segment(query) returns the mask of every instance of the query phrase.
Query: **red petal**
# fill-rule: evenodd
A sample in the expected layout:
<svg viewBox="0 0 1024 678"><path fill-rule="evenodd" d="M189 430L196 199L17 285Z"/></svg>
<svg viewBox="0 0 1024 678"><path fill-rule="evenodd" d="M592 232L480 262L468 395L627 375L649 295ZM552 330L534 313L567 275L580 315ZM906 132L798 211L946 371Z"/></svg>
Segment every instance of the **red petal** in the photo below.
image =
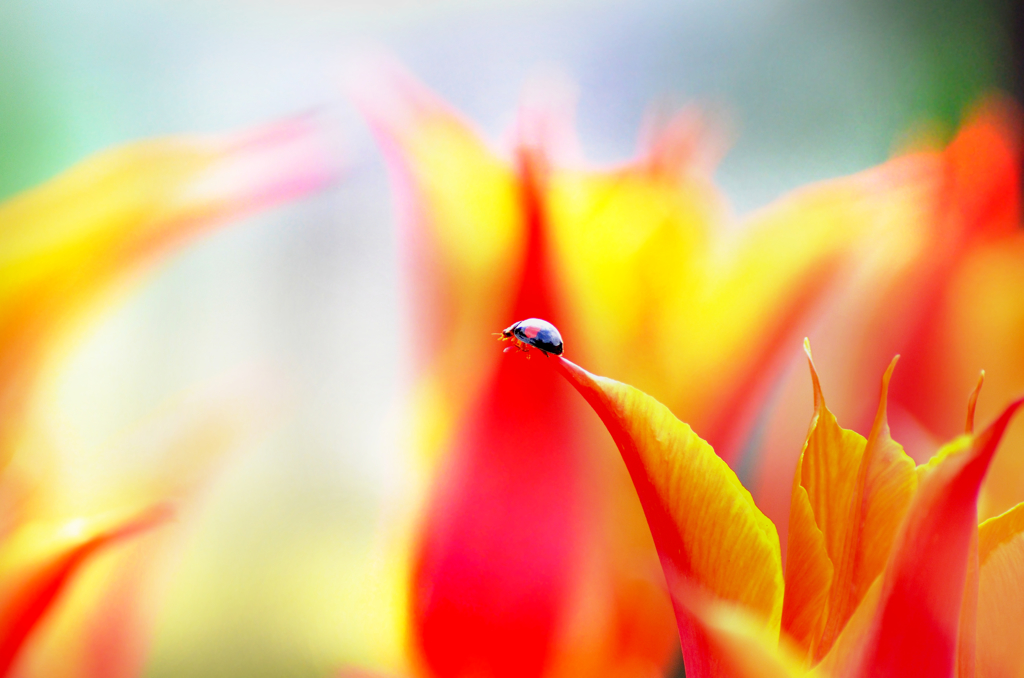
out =
<svg viewBox="0 0 1024 678"><path fill-rule="evenodd" d="M895 544L884 576L880 602L873 620L864 637L859 656L841 675L866 677L949 676L953 674L957 651L961 611L968 574L972 543L976 544L978 492L996 448L1013 414L1024 403L1022 399L1011 404L995 422L978 436L956 440L921 470L924 477Z"/></svg>
<svg viewBox="0 0 1024 678"><path fill-rule="evenodd" d="M541 675L546 668L561 611L567 601L582 527L580 448L570 390L536 353L530 361L519 352L506 356L464 425L435 491L415 566L412 593L412 622L416 643L428 668L437 676L484 675L515 678ZM541 231L542 209L535 158L523 162L523 199L530 238L513 317L556 317Z"/></svg>

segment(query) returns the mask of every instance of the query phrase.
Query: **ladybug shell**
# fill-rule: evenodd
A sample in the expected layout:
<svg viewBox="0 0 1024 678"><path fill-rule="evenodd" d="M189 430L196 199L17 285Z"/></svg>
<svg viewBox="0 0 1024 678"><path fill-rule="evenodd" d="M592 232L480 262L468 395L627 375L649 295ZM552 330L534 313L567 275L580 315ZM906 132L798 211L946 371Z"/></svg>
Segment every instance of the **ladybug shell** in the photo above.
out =
<svg viewBox="0 0 1024 678"><path fill-rule="evenodd" d="M556 327L547 321L536 318L530 318L516 323L510 328L513 335L521 341L544 352L560 356L563 352L563 342L560 334Z"/></svg>

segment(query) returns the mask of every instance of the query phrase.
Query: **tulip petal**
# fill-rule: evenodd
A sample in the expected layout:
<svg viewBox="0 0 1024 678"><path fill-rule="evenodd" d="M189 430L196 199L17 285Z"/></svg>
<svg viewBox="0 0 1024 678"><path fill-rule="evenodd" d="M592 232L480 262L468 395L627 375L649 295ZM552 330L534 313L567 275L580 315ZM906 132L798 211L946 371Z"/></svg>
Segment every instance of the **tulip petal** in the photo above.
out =
<svg viewBox="0 0 1024 678"><path fill-rule="evenodd" d="M413 573L411 597L412 631L423 661L434 675L455 677L478 673L508 678L542 675L551 657L560 612L567 603L584 529L584 487L570 390L539 360L528 360L529 355L515 354L503 358L475 408L466 417L430 502ZM521 286L513 309L517 316L557 318L547 266L543 235L542 168L537 159L524 152L521 167L522 200L529 242L524 268L515 275Z"/></svg>
<svg viewBox="0 0 1024 678"><path fill-rule="evenodd" d="M77 313L115 280L218 221L321 187L337 171L322 145L317 125L301 118L231 138L217 139L183 138L138 142L98 154L43 185L19 195L0 205L0 362L0 418L5 422L0 439L0 466L10 458L19 432L18 421L41 357Z"/></svg>
<svg viewBox="0 0 1024 678"><path fill-rule="evenodd" d="M168 506L158 506L111 526L101 527L83 525L81 521L72 521L62 533L43 532L26 529L6 542L0 561L0 676L7 676L26 640L59 599L67 585L90 559L102 550L157 526L170 517Z"/></svg>
<svg viewBox="0 0 1024 678"><path fill-rule="evenodd" d="M255 442L274 419L266 395L269 389L246 374L244 380L219 378L171 401L151 414L130 431L106 442L94 454L76 445L58 458L63 474L26 478L24 482L40 488L33 493L31 505L33 515L96 515L113 506L134 506L165 502L187 511L199 489L205 487L227 452ZM18 656L17 678L138 678L146 661L168 563L174 561L183 521L176 522L146 536L145 542L92 559L87 571L73 582ZM87 489L76 483L82 468L96 469ZM5 482L26 469L16 463L5 471ZM130 459L146 459L144 466L132 469Z"/></svg>
<svg viewBox="0 0 1024 678"><path fill-rule="evenodd" d="M761 514L730 468L715 454L713 449L655 399L627 385L589 373L563 358L552 358L557 369L575 387L602 419L615 441L632 478L653 535L671 591L680 576L693 581L724 600L739 603L748 608L770 634L777 635L781 616L783 585L778 537L773 524ZM692 676L713 675L715 659L702 632L676 600L677 614L687 672Z"/></svg>
<svg viewBox="0 0 1024 678"><path fill-rule="evenodd" d="M673 598L685 608L696 625L701 629L718 662L718 675L724 678L790 678L819 675L804 668L798 655L785 637L780 639L766 629L761 620L753 616L743 607L714 598L692 585L680 584L673 591Z"/></svg>
<svg viewBox="0 0 1024 678"><path fill-rule="evenodd" d="M585 407L556 375L537 376L538 363L497 352L490 332L529 316L545 317L566 329L556 268L549 259L552 169L548 165L552 126L535 107L524 112L514 161L493 152L480 136L435 96L394 65L377 62L349 84L385 151L398 192L404 242L410 249L416 326L425 328L415 340L423 371L416 390L416 440L427 470L436 474L413 565L411 633L420 660L436 675L492 674L603 675L662 670L675 644L672 616L641 510L609 445L593 444L599 429L576 422Z"/></svg>
<svg viewBox="0 0 1024 678"><path fill-rule="evenodd" d="M979 528L979 557L980 569L977 616L977 675L981 678L999 678L1024 675L1024 646L1020 641L1020 631L1024 626L1024 502L1005 513L985 521Z"/></svg>
<svg viewBox="0 0 1024 678"><path fill-rule="evenodd" d="M972 545L977 536L977 502L979 489L1000 440L1013 414L1024 403L1023 399L1011 404L993 424L976 436L959 438L948 445L919 471L921 482L892 550L883 578L879 603L854 658L841 672L841 676L890 677L913 675L952 676L957 659L961 611L965 594Z"/></svg>
<svg viewBox="0 0 1024 678"><path fill-rule="evenodd" d="M1024 391L1024 354L1019 350L1024 341L1024 232L1018 230L1014 235L977 246L962 258L959 270L952 279L942 322L942 335L928 341L942 348L934 360L942 362L926 364L925 370L943 375L950 386L941 385L937 390L949 392L955 384L960 389L983 366L988 368L985 383L987 407L979 402L978 416L994 416L992 403L1002 403ZM1004 449L993 462L992 471L985 481L980 511L983 518L1003 513L1024 499L1024 431L1024 421L1016 421L1007 431ZM940 398L932 390L922 389L922 399L931 398L930 405L948 418L956 412L956 404Z"/></svg>
<svg viewBox="0 0 1024 678"><path fill-rule="evenodd" d="M788 359L786 347L809 329L806 323L868 237L874 233L881 220L864 218L863 186L849 182L806 193L729 228L730 217L708 174L687 165L670 172L657 161L644 156L620 168L600 173L568 169L552 172L550 203L554 251L567 297L578 301L569 311L581 345L577 352L605 373L615 374L656 397L697 428L730 464L743 446L772 383ZM700 391L687 387L694 382L710 385Z"/></svg>
<svg viewBox="0 0 1024 678"><path fill-rule="evenodd" d="M377 60L354 69L348 91L365 116L385 153L395 186L406 258L415 286L411 289L414 327L430 328L418 334L415 349L426 372L417 387L417 438L428 463L434 463L450 443L458 423L484 387L487 371L494 361L493 343L484 328L503 327L508 321L510 308L494 300L507 300L514 296L526 247L526 231L518 176L512 164L492 151L470 124L394 62Z"/></svg>
<svg viewBox="0 0 1024 678"><path fill-rule="evenodd" d="M975 414L978 398L985 379L985 371L981 369L978 380L974 389L971 393L968 400L967 412L965 426L965 433L969 435L974 433Z"/></svg>
<svg viewBox="0 0 1024 678"><path fill-rule="evenodd" d="M913 495L917 480L913 462L890 437L886 417L886 395L896 358L891 363L882 380L881 396L876 418L868 439L840 427L825 403L817 373L810 358L809 344L805 342L814 390L815 413L795 475L790 518L783 627L813 664L826 655L876 577L882 572L899 525Z"/></svg>

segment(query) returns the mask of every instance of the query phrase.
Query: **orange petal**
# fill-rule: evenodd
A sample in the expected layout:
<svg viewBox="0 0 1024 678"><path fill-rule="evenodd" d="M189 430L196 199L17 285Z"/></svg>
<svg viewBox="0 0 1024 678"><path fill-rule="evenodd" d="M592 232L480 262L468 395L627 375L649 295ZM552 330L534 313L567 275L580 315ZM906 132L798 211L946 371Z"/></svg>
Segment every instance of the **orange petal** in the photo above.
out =
<svg viewBox="0 0 1024 678"><path fill-rule="evenodd" d="M171 517L167 506L157 506L134 517L107 527L86 526L80 521L71 522L59 533L28 529L16 534L5 544L0 563L0 676L7 676L26 640L56 603L73 578L90 559L101 550L156 526Z"/></svg>
<svg viewBox="0 0 1024 678"><path fill-rule="evenodd" d="M763 516L730 468L715 454L713 449L655 399L625 384L593 375L561 357L552 359L556 367L583 396L602 419L616 443L635 485L671 588L682 578L692 580L720 598L744 605L770 635L777 636L781 616L783 584L778 536L772 523ZM676 600L677 614L688 676L710 676L715 662L702 632Z"/></svg>
<svg viewBox="0 0 1024 678"><path fill-rule="evenodd" d="M1024 403L1023 399L1012 403L995 422L977 436L959 438L942 450L921 472L922 480L893 548L883 579L879 603L871 623L867 627L852 661L842 672L842 676L904 676L911 675L952 676L957 659L961 612L969 569L971 546L977 535L977 500L980 486L999 442L1014 412Z"/></svg>
<svg viewBox="0 0 1024 678"><path fill-rule="evenodd" d="M899 525L917 485L913 462L891 438L886 421L886 392L897 359L893 359L883 378L880 402L873 428L867 441L857 433L841 428L825 404L819 381L805 341L814 389L815 413L795 474L790 518L783 627L812 662L817 662L827 653L874 580L881 573Z"/></svg>
<svg viewBox="0 0 1024 678"><path fill-rule="evenodd" d="M977 616L977 673L980 678L999 678L1024 675L1024 645L1020 641L1021 630L1024 626L1024 502L1002 515L986 520L979 528L979 557L980 569Z"/></svg>
<svg viewBox="0 0 1024 678"><path fill-rule="evenodd" d="M978 380L974 389L969 396L967 410L965 429L965 433L969 435L974 433L975 412L978 398L985 379L985 371L981 369Z"/></svg>
<svg viewBox="0 0 1024 678"><path fill-rule="evenodd" d="M957 678L974 678L976 671L977 626L977 615L979 588L978 534L974 532L971 536L967 552L967 567L960 610L957 643L954 659L956 670L955 674Z"/></svg>

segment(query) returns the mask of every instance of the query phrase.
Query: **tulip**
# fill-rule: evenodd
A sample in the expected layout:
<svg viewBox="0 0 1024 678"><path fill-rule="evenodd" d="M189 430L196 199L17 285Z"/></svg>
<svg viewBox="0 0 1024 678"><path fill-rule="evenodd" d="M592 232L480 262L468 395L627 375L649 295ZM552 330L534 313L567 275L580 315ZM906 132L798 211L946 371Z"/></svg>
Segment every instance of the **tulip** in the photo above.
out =
<svg viewBox="0 0 1024 678"><path fill-rule="evenodd" d="M1024 232L1021 228L1020 169L1022 160L1019 110L1009 102L993 99L980 104L946 148L917 150L900 156L869 173L882 181L878 195L903 196L888 205L891 228L906 233L901 246L866 270L844 290L809 336L818 348L819 367L834 385L833 407L856 431L868 431L872 420L873 377L895 353L903 354L903 378L894 382L890 405L894 430L918 463L927 459L940 442L958 434L964 398L982 368L990 374L979 416L997 417L997 406L1024 391L1024 368L1018 347L1024 344L1024 286ZM776 408L765 412L757 475L751 486L765 511L784 526L789 504L788 473L796 459L805 430L806 381L801 369L793 369L780 385ZM1024 422L1011 423L1006 440L982 489L981 516L992 517L1024 500Z"/></svg>
<svg viewBox="0 0 1024 678"><path fill-rule="evenodd" d="M52 364L57 354L97 315L101 301L182 244L226 220L324 186L337 169L323 147L317 125L301 118L239 135L219 138L171 138L133 143L98 154L43 185L0 203L0 422L0 497L3 509L0 537L0 675L128 678L141 672L140 635L145 621L136 605L150 563L126 547L167 522L173 512L172 501L188 490L189 480L166 473L145 497L126 487L133 500L111 495L97 498L89 514L65 514L46 471L44 437L36 430L30 407L41 372ZM106 552L107 575L93 581L92 609L73 610L87 627L70 630L85 639L45 651L54 634L66 633L64 599L75 591L79 575ZM197 429L192 444L199 450L209 438Z"/></svg>
<svg viewBox="0 0 1024 678"><path fill-rule="evenodd" d="M526 107L517 123L511 153L494 152L455 112L396 66L387 65L357 80L351 87L390 162L403 223L421 376L416 387L417 439L432 486L415 539L409 582L410 639L418 671L429 676L658 675L671 659L672 621L643 519L627 479L562 383L535 363L497 360L488 333L525 317L544 317L566 330L572 352L649 390L700 426L725 459L738 459L794 339L810 331L820 306L867 266L895 256L918 236L912 229L892 229L894 219L915 209L914 196L888 188L900 166L805 190L735 225L708 176L706 124L688 111L655 130L637 158L619 167L595 170L557 152L573 146L562 108ZM761 612L779 618L783 609L765 597Z"/></svg>
<svg viewBox="0 0 1024 678"><path fill-rule="evenodd" d="M1024 672L1024 655L1019 642L1024 604L1024 502L979 526L977 506L981 485L1008 424L1024 398L1012 402L986 430L973 433L974 393L967 418L967 432L940 449L928 462L917 467L890 435L887 419L887 394L896 359L884 374L876 417L867 438L841 427L827 407L807 343L815 410L793 481L786 567L783 571L778 534L734 474L708 444L657 400L631 386L589 373L564 358L545 355L539 362L561 374L599 415L619 449L642 504L672 596L688 676L958 676L1004 677Z"/></svg>

